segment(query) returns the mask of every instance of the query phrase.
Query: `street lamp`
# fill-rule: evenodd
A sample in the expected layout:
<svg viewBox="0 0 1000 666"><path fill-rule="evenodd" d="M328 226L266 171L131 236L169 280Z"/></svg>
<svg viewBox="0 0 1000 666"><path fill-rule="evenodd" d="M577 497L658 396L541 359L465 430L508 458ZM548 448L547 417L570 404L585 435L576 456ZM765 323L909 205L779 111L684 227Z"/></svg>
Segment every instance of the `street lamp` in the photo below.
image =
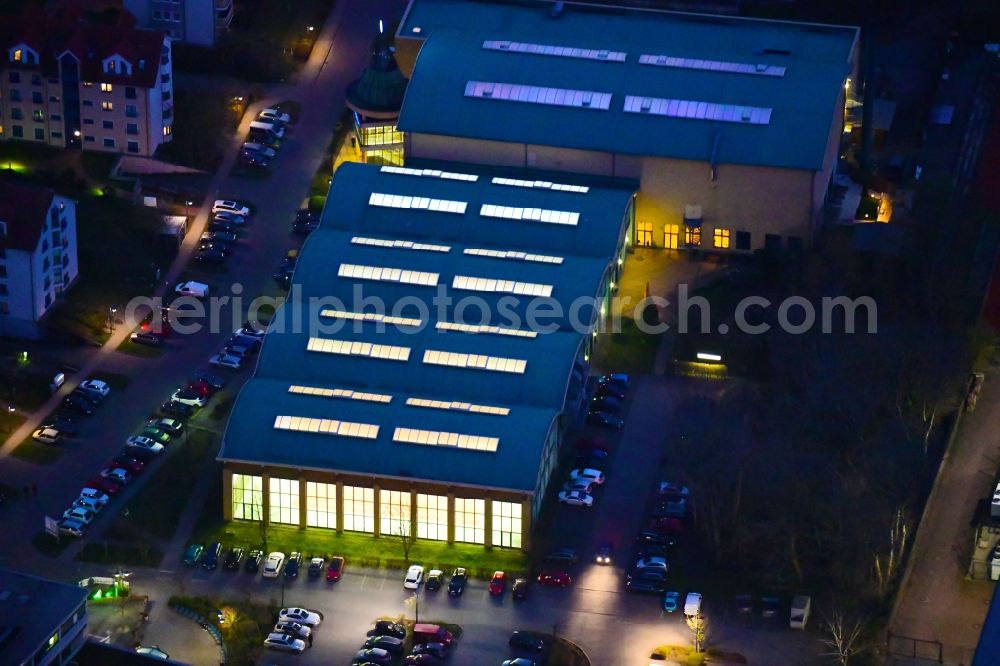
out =
<svg viewBox="0 0 1000 666"><path fill-rule="evenodd" d="M117 310L115 307L109 307L109 314L108 325L110 333L114 333L116 324L116 317L115 317Z"/></svg>
<svg viewBox="0 0 1000 666"><path fill-rule="evenodd" d="M189 216L189 207L193 204L193 200L185 200L185 217Z"/></svg>
<svg viewBox="0 0 1000 666"><path fill-rule="evenodd" d="M307 31L311 33L312 32L314 31L314 26L311 25L307 27Z"/></svg>

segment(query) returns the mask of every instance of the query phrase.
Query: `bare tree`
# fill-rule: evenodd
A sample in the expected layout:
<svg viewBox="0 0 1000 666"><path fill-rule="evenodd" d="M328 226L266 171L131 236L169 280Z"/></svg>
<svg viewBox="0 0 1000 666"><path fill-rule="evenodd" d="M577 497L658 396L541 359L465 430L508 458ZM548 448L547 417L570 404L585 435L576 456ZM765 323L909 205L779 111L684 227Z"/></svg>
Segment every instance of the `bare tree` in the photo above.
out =
<svg viewBox="0 0 1000 666"><path fill-rule="evenodd" d="M408 565L410 561L409 557L411 549L415 541L415 537L412 531L410 520L400 518L395 520L391 535L398 539L402 548L405 562Z"/></svg>
<svg viewBox="0 0 1000 666"><path fill-rule="evenodd" d="M264 552L267 553L267 545L269 525L264 514L262 504L254 503L251 505L252 519L258 522L259 533L262 546L261 547Z"/></svg>
<svg viewBox="0 0 1000 666"><path fill-rule="evenodd" d="M686 622L693 632L693 637L694 649L697 654L705 651L708 625L706 617L700 613L693 616L686 616Z"/></svg>
<svg viewBox="0 0 1000 666"><path fill-rule="evenodd" d="M868 647L863 640L866 623L863 618L846 619L843 613L838 610L824 620L823 627L827 635L823 638L823 643L829 649L823 655L833 657L840 666L847 666L853 658L867 651Z"/></svg>
<svg viewBox="0 0 1000 666"><path fill-rule="evenodd" d="M910 535L910 525L905 508L901 507L895 510L889 530L885 551L877 548L873 554L873 566L878 594L884 597L904 560L904 556Z"/></svg>

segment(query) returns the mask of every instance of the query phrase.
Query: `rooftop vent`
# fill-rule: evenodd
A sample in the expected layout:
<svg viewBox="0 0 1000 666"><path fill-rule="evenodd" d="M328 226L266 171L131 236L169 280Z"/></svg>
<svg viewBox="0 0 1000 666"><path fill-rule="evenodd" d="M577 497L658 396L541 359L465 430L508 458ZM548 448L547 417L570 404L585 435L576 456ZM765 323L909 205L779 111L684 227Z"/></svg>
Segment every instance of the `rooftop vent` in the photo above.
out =
<svg viewBox="0 0 1000 666"><path fill-rule="evenodd" d="M651 110L652 100L651 98L643 98L640 105L640 112L648 112Z"/></svg>
<svg viewBox="0 0 1000 666"><path fill-rule="evenodd" d="M791 51L786 49L772 48L765 48L760 51L760 53L768 55L776 55L789 56L793 53Z"/></svg>
<svg viewBox="0 0 1000 666"><path fill-rule="evenodd" d="M560 1L555 3L552 9L549 14L550 18L554 19L558 19L563 14L565 7L565 2Z"/></svg>
<svg viewBox="0 0 1000 666"><path fill-rule="evenodd" d="M741 120L744 122L750 122L752 119L752 111L748 108L744 108L741 113Z"/></svg>

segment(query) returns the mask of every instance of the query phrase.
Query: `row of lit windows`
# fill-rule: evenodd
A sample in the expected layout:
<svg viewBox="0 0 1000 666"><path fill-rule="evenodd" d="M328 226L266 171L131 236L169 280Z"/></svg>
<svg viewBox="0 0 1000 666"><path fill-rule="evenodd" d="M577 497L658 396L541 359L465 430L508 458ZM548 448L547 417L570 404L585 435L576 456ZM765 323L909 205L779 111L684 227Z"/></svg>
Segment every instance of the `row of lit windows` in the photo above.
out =
<svg viewBox="0 0 1000 666"><path fill-rule="evenodd" d="M471 403L454 401L447 401L419 398L408 398L405 405L419 407L484 414L497 415L509 415L510 408L475 404Z"/></svg>
<svg viewBox="0 0 1000 666"><path fill-rule="evenodd" d="M678 249L683 238L684 245L697 246L702 245L702 231L700 227L682 226L669 224L664 226L664 246L668 249ZM712 246L717 249L731 249L733 238L731 230L723 228L715 228L712 232ZM652 245L653 226L652 222L636 222L637 241L638 245ZM739 232L737 236L736 249L749 249L749 233L743 232L744 236L741 240Z"/></svg>
<svg viewBox="0 0 1000 666"><path fill-rule="evenodd" d="M483 49L526 54L541 55L624 63L627 55L625 52L612 51L604 49L588 49L531 43L505 41L485 40L482 45Z"/></svg>
<svg viewBox="0 0 1000 666"><path fill-rule="evenodd" d="M536 331L502 327L498 326L482 324L465 324L442 321L435 324L437 330L460 332L475 334L492 334L519 337L534 338L538 335Z"/></svg>
<svg viewBox="0 0 1000 666"><path fill-rule="evenodd" d="M442 245L419 243L401 240L386 240L360 236L356 236L351 239L351 244L390 248L440 252L449 252L452 247ZM385 169L390 167L383 167Z"/></svg>
<svg viewBox="0 0 1000 666"><path fill-rule="evenodd" d="M532 208L523 208L489 204L482 204L480 211L481 216L507 219L535 221L539 222L575 226L579 223L579 212L560 211Z"/></svg>
<svg viewBox="0 0 1000 666"><path fill-rule="evenodd" d="M555 191L559 191L579 193L585 193L589 192L589 187L585 186L574 185L555 183L547 181L532 181L517 179L498 177L493 177L492 183L498 185L512 186L536 189L547 189Z"/></svg>
<svg viewBox="0 0 1000 666"><path fill-rule="evenodd" d="M397 427L394 432L393 441L401 443L408 443L466 449L493 452L497 450L499 443L499 438L447 432Z"/></svg>
<svg viewBox="0 0 1000 666"><path fill-rule="evenodd" d="M296 385L291 385L288 390L289 393L331 398L341 398L361 401L383 403L390 403L393 396L382 394L356 391L349 389L334 388L336 389Z"/></svg>
<svg viewBox="0 0 1000 666"><path fill-rule="evenodd" d="M464 254L474 256L482 256L501 259L506 259L541 263L562 264L564 260L562 257L529 253L521 251L509 250L504 251L479 248L468 248L463 251Z"/></svg>
<svg viewBox="0 0 1000 666"><path fill-rule="evenodd" d="M505 293L544 297L550 297L553 289L552 285L515 281L480 278L460 275L456 275L453 279L452 286L455 289L495 293Z"/></svg>
<svg viewBox="0 0 1000 666"><path fill-rule="evenodd" d="M419 326L423 323L421 319L403 317L370 312L360 313L329 309L325 309L320 312L321 316L345 320L368 322L399 326Z"/></svg>
<svg viewBox="0 0 1000 666"><path fill-rule="evenodd" d="M397 282L401 283L428 286L438 285L439 273L426 272L384 267L348 264L341 264L338 271L340 277L378 281Z"/></svg>
<svg viewBox="0 0 1000 666"><path fill-rule="evenodd" d="M380 193L371 193L369 199L369 205L374 206L407 209L418 209L461 214L465 214L467 202L456 201Z"/></svg>
<svg viewBox="0 0 1000 666"><path fill-rule="evenodd" d="M770 122L772 108L741 105L723 104L700 101L627 95L625 98L624 111L628 113L637 113L689 119L700 119L739 123L766 125Z"/></svg>
<svg viewBox="0 0 1000 666"><path fill-rule="evenodd" d="M375 344L357 341L352 341L333 339L327 339L311 337L307 344L307 350L311 351L352 356L361 356L382 359L407 362L411 351L409 347Z"/></svg>
<svg viewBox="0 0 1000 666"><path fill-rule="evenodd" d="M527 361L522 359L509 358L451 352L436 350L425 350L423 358L423 362L427 364L494 371L520 374L524 374Z"/></svg>
<svg viewBox="0 0 1000 666"><path fill-rule="evenodd" d="M360 135L362 146L380 146L402 144L404 141L404 133L398 130L395 125L363 125L360 130Z"/></svg>
<svg viewBox="0 0 1000 666"><path fill-rule="evenodd" d="M375 488L345 485L342 489L343 498L343 530L374 533L376 501L380 513L379 530L382 535L411 535L411 523L413 495L407 491L380 490L377 499ZM448 496L417 493L415 498L417 539L444 541L448 538ZM274 523L298 525L300 513L300 484L299 480L271 477L269 481L268 518ZM254 475L232 474L232 506L234 519L258 521L264 517L263 477ZM308 481L306 485L306 526L337 529L337 484ZM485 499L455 497L454 502L455 541L480 544L485 544ZM515 502L492 501L492 544L497 547L520 548L522 544L522 506Z"/></svg>
<svg viewBox="0 0 1000 666"><path fill-rule="evenodd" d="M376 439L379 431L379 425L325 419L282 415L277 415L274 420L274 429L305 432L369 439Z"/></svg>
<svg viewBox="0 0 1000 666"><path fill-rule="evenodd" d="M610 108L612 94L607 92L569 89L469 80L464 91L464 97L491 99L554 106L606 110Z"/></svg>
<svg viewBox="0 0 1000 666"><path fill-rule="evenodd" d="M379 170L383 173L388 173L421 177L432 177L450 180L456 180L474 182L478 180L478 175L444 171L432 169L417 169L404 167L388 166L384 166Z"/></svg>

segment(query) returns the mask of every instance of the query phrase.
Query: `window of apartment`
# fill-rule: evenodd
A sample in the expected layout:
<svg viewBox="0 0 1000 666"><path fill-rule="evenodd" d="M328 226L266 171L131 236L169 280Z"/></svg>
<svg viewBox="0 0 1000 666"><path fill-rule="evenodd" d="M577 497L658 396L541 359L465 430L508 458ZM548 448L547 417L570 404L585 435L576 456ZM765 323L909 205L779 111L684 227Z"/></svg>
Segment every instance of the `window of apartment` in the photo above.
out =
<svg viewBox="0 0 1000 666"><path fill-rule="evenodd" d="M101 106L103 110L108 111L113 111L113 104L112 102L104 101Z"/></svg>
<svg viewBox="0 0 1000 666"><path fill-rule="evenodd" d="M116 144L114 138L105 137L104 139L103 137L103 146L106 147L110 148L114 148Z"/></svg>
<svg viewBox="0 0 1000 666"><path fill-rule="evenodd" d="M135 123L127 123L126 128L126 133L129 135L138 135L138 125Z"/></svg>
<svg viewBox="0 0 1000 666"><path fill-rule="evenodd" d="M51 281L50 277L46 276L44 281L43 284L43 289L45 290L49 290L51 286Z"/></svg>
<svg viewBox="0 0 1000 666"><path fill-rule="evenodd" d="M54 139L62 139L64 135L60 132L51 132L51 137Z"/></svg>
<svg viewBox="0 0 1000 666"><path fill-rule="evenodd" d="M12 102L18 102L22 101L21 93L19 89L11 89L9 95L9 100Z"/></svg>
<svg viewBox="0 0 1000 666"><path fill-rule="evenodd" d="M42 85L42 77L38 74L32 74L31 79L31 84L35 86L39 86Z"/></svg>
<svg viewBox="0 0 1000 666"><path fill-rule="evenodd" d="M10 112L10 116L12 120L23 120L23 113L21 109L14 107L16 108L11 108Z"/></svg>
<svg viewBox="0 0 1000 666"><path fill-rule="evenodd" d="M356 531L374 533L374 516L375 510L374 489L370 488L351 486L343 486L343 516L344 520L343 529L349 531Z"/></svg>
<svg viewBox="0 0 1000 666"><path fill-rule="evenodd" d="M765 249L780 249L782 246L782 238L780 235L772 234L765 234Z"/></svg>
<svg viewBox="0 0 1000 666"><path fill-rule="evenodd" d="M448 496L417 494L417 538L442 541L446 541L448 534Z"/></svg>
<svg viewBox="0 0 1000 666"><path fill-rule="evenodd" d="M32 102L35 104L44 104L44 97L42 93L38 91L32 91Z"/></svg>
<svg viewBox="0 0 1000 666"><path fill-rule="evenodd" d="M170 73L165 73L161 75L161 84L166 84L170 83L171 79Z"/></svg>
<svg viewBox="0 0 1000 666"><path fill-rule="evenodd" d="M16 138L23 138L23 127L16 125L12 125L12 136Z"/></svg>
<svg viewBox="0 0 1000 666"><path fill-rule="evenodd" d="M263 516L263 505L262 476L232 474L232 514L234 519L251 520L260 520Z"/></svg>
<svg viewBox="0 0 1000 666"><path fill-rule="evenodd" d="M50 95L49 98L49 102L52 103L59 103L61 100L59 96L55 95Z"/></svg>
<svg viewBox="0 0 1000 666"><path fill-rule="evenodd" d="M159 10L153 10L152 14L152 18L155 20L161 20L164 13Z"/></svg>
<svg viewBox="0 0 1000 666"><path fill-rule="evenodd" d="M48 257L43 258L43 263L42 265L43 271L48 271L50 267L50 261Z"/></svg>
<svg viewBox="0 0 1000 666"><path fill-rule="evenodd" d="M700 246L701 242L701 229L697 227L685 227L685 244L693 246Z"/></svg>
<svg viewBox="0 0 1000 666"><path fill-rule="evenodd" d="M46 293L44 301L45 303L45 307L47 308L51 306L53 300L52 295L51 293Z"/></svg>
<svg viewBox="0 0 1000 666"><path fill-rule="evenodd" d="M6 278L7 276L7 271L6 266L0 266L0 278Z"/></svg>
<svg viewBox="0 0 1000 666"><path fill-rule="evenodd" d="M94 123L94 119L90 118L84 118L82 122L83 122L84 125L93 125Z"/></svg>
<svg viewBox="0 0 1000 666"><path fill-rule="evenodd" d="M9 314L9 304L5 301L0 301L0 315L5 315Z"/></svg>
<svg viewBox="0 0 1000 666"><path fill-rule="evenodd" d="M20 73L16 71L10 71L8 79L10 83L20 83ZM16 51L15 54L19 52L20 51Z"/></svg>
<svg viewBox="0 0 1000 666"><path fill-rule="evenodd" d="M94 105L92 100L83 100L82 102L82 106L87 107L93 107L93 105Z"/></svg>
<svg viewBox="0 0 1000 666"><path fill-rule="evenodd" d="M126 105L126 116L130 118L134 118L138 117L138 113L136 105Z"/></svg>
<svg viewBox="0 0 1000 666"><path fill-rule="evenodd" d="M102 92L109 93L113 92L113 88L112 84L108 83L101 83L100 88Z"/></svg>
<svg viewBox="0 0 1000 666"><path fill-rule="evenodd" d="M492 546L511 548L521 548L522 530L522 512L520 503L492 501Z"/></svg>
<svg viewBox="0 0 1000 666"><path fill-rule="evenodd" d="M163 135L166 136L170 136L172 133L172 126L168 125L163 127Z"/></svg>
<svg viewBox="0 0 1000 666"><path fill-rule="evenodd" d="M42 128L34 128L34 138L37 140L45 140L45 130Z"/></svg>
<svg viewBox="0 0 1000 666"><path fill-rule="evenodd" d="M102 124L103 129L114 129L114 121L110 120L104 120L103 119Z"/></svg>
<svg viewBox="0 0 1000 666"><path fill-rule="evenodd" d="M307 526L335 529L337 513L336 508L336 484L312 482L307 482L307 518L306 522Z"/></svg>
<svg viewBox="0 0 1000 666"><path fill-rule="evenodd" d="M455 541L462 542L483 544L485 540L485 501L481 499L455 498Z"/></svg>
<svg viewBox="0 0 1000 666"><path fill-rule="evenodd" d="M729 229L715 228L713 232L713 247L720 249L729 249L731 241L731 232Z"/></svg>
<svg viewBox="0 0 1000 666"><path fill-rule="evenodd" d="M37 122L41 122L45 120L45 111L41 109L37 109L33 111L33 119Z"/></svg>
<svg viewBox="0 0 1000 666"><path fill-rule="evenodd" d="M737 231L735 239L735 249L740 250L751 250L751 236L750 232L744 231Z"/></svg>
<svg viewBox="0 0 1000 666"><path fill-rule="evenodd" d="M274 523L293 524L297 525L299 521L299 483L297 479L285 479L272 477L269 481L269 513L270 521Z"/></svg>
<svg viewBox="0 0 1000 666"><path fill-rule="evenodd" d="M84 135L84 141L88 143L94 143L95 141L95 137L93 136L88 136Z"/></svg>
<svg viewBox="0 0 1000 666"><path fill-rule="evenodd" d="M91 87L93 84L90 82L81 82L81 85L84 87Z"/></svg>
<svg viewBox="0 0 1000 666"><path fill-rule="evenodd" d="M125 88L125 99L136 99L137 95L135 87L129 86Z"/></svg>
<svg viewBox="0 0 1000 666"><path fill-rule="evenodd" d="M127 141L127 149L129 153L139 153L139 143L136 141Z"/></svg>
<svg viewBox="0 0 1000 666"><path fill-rule="evenodd" d="M7 296L8 294L8 288L6 284L0 284L0 296Z"/></svg>
<svg viewBox="0 0 1000 666"><path fill-rule="evenodd" d="M62 121L62 118L60 114L51 114L49 118L53 121L59 122L57 121Z"/></svg>
<svg viewBox="0 0 1000 666"><path fill-rule="evenodd" d="M400 491L380 490L380 534L392 536L412 535L412 527L410 523L410 502L411 494L407 491Z"/></svg>
<svg viewBox="0 0 1000 666"><path fill-rule="evenodd" d="M165 102L170 101L172 96L170 91L166 91L162 93L162 100Z"/></svg>

